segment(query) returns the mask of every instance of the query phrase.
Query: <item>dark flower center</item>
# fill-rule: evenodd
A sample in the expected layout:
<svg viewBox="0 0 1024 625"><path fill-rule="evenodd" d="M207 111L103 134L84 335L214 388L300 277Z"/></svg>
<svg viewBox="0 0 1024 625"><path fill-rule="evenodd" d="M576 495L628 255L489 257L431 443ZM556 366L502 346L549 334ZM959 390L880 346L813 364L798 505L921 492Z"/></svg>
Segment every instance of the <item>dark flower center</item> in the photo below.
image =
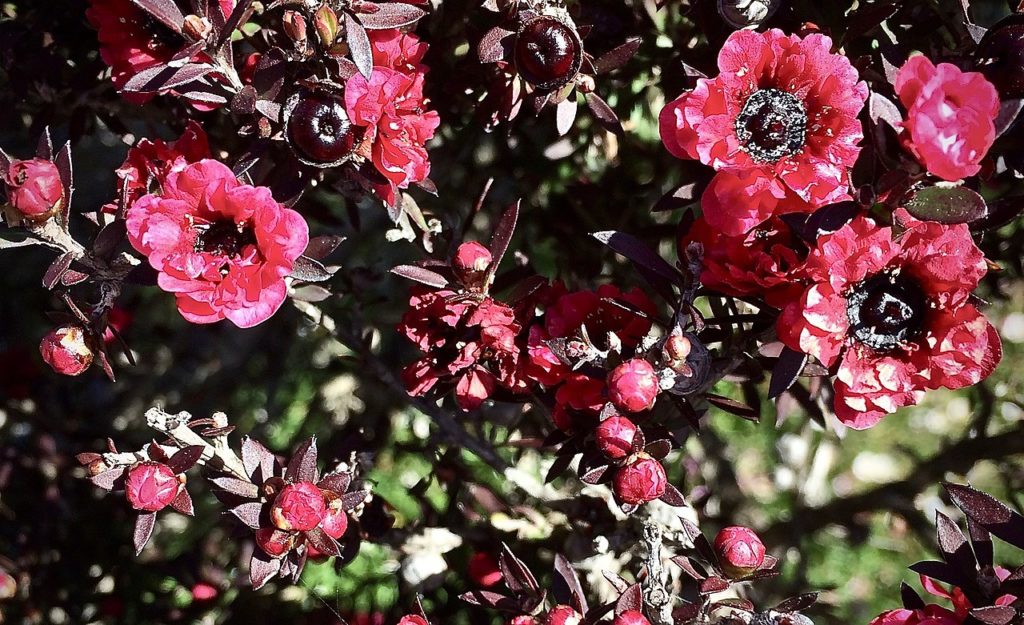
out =
<svg viewBox="0 0 1024 625"><path fill-rule="evenodd" d="M248 245L256 245L257 241L253 230L245 224L238 224L229 220L224 220L205 225L195 225L196 236L194 246L195 252L204 252L232 258L240 256L244 248Z"/></svg>
<svg viewBox="0 0 1024 625"><path fill-rule="evenodd" d="M875 275L855 285L847 297L847 313L850 326L850 335L859 342L877 351L888 351L917 338L923 329L927 308L926 297L920 286L913 278L890 271L886 271Z"/></svg>
<svg viewBox="0 0 1024 625"><path fill-rule="evenodd" d="M802 102L790 93L776 89L761 89L750 95L735 121L735 132L744 150L749 153L754 160L760 162L775 162L802 149L805 144L808 118L806 110Z"/></svg>
<svg viewBox="0 0 1024 625"><path fill-rule="evenodd" d="M571 27L552 17L539 17L529 22L518 35L515 48L515 60L518 71L527 81L539 88L546 89L563 85L578 72L581 60L579 39Z"/></svg>

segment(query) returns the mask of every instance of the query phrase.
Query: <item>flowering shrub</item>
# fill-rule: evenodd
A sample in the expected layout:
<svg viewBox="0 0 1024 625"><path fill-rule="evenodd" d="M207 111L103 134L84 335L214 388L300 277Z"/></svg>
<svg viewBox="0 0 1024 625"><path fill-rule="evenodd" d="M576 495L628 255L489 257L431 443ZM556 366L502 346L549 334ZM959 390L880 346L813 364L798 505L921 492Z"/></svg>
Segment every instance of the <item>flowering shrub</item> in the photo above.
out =
<svg viewBox="0 0 1024 625"><path fill-rule="evenodd" d="M0 96L9 122L0 135L0 251L7 262L0 305L0 621L73 623L288 622L339 625L802 625L826 623L1013 625L1024 621L1020 568L992 539L1024 548L1024 517L1002 502L1021 489L1021 384L1012 371L1024 353L1021 116L1024 112L1024 7L978 2L731 0L620 3L597 0L74 0L59 10L15 0L0 5ZM890 587L933 524L943 560L914 564L921 585ZM953 505L965 514L966 530L952 522Z"/></svg>

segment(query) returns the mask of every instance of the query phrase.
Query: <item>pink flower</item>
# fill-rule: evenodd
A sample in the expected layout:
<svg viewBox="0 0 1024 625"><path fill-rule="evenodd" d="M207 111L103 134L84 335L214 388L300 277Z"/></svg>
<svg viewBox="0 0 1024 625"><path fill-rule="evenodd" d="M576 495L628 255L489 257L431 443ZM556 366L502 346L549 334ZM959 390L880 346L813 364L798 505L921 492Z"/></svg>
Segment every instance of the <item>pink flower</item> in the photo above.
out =
<svg viewBox="0 0 1024 625"><path fill-rule="evenodd" d="M486 271L490 268L493 259L489 249L476 241L460 243L452 262L452 269L462 282L468 286L483 286L478 284Z"/></svg>
<svg viewBox="0 0 1024 625"><path fill-rule="evenodd" d="M736 172L723 171L716 174L701 196L702 217L711 227L727 236L741 236L774 216L792 213L811 213L817 207L803 200L774 176L767 175L760 168L746 171ZM829 202L850 199L843 193L830 198Z"/></svg>
<svg viewBox="0 0 1024 625"><path fill-rule="evenodd" d="M402 617L398 624L399 625L429 625L427 621L422 616L416 615L409 615Z"/></svg>
<svg viewBox="0 0 1024 625"><path fill-rule="evenodd" d="M548 612L545 619L545 625L581 625L583 618L573 607L566 605L558 605Z"/></svg>
<svg viewBox="0 0 1024 625"><path fill-rule="evenodd" d="M617 366L611 373L608 379L609 397L613 404L621 410L628 412L635 413L650 409L654 404L659 391L658 379L653 366L645 360L638 358L633 358Z"/></svg>
<svg viewBox="0 0 1024 625"><path fill-rule="evenodd" d="M24 216L38 218L45 218L61 208L64 200L64 189L57 166L49 160L35 158L28 160L16 160L12 162L4 179L9 203Z"/></svg>
<svg viewBox="0 0 1024 625"><path fill-rule="evenodd" d="M143 195L152 192L158 193L170 173L179 172L189 165L211 156L207 135L200 125L193 120L189 120L185 130L179 138L169 143L161 139L152 140L144 138L129 150L124 163L116 170L119 191L127 182L126 204L130 206ZM114 212L117 206L112 204L104 207L106 212Z"/></svg>
<svg viewBox="0 0 1024 625"><path fill-rule="evenodd" d="M418 73L425 74L429 69L421 63L429 47L414 34L395 29L367 30L372 48L374 65L394 70L410 75Z"/></svg>
<svg viewBox="0 0 1024 625"><path fill-rule="evenodd" d="M86 332L81 326L65 325L50 331L42 340L39 347L42 358L55 372L69 376L77 376L87 370L93 362L94 353L90 346Z"/></svg>
<svg viewBox="0 0 1024 625"><path fill-rule="evenodd" d="M834 409L840 420L854 429L866 429L900 407L918 403L926 390L944 387L955 389L977 383L992 372L1002 356L998 333L968 299L987 269L984 257L973 241L966 225L947 225L916 220L901 208L895 214L906 230L897 238L892 228L878 226L870 219L861 216L836 232L822 237L806 261L806 276L810 283L799 299L785 308L776 326L780 338L788 347L815 356L821 363L836 370Z"/></svg>
<svg viewBox="0 0 1024 625"><path fill-rule="evenodd" d="M268 188L245 185L238 181L228 167L217 161L205 159L167 175L162 193L143 196L130 207L127 217L128 238L134 248L148 257L150 265L159 272L158 283L162 289L176 294L179 312L192 323L211 323L226 318L243 329L259 324L274 314L284 301L287 291L285 279L308 243L308 227L300 215L275 201Z"/></svg>
<svg viewBox="0 0 1024 625"><path fill-rule="evenodd" d="M748 528L740 526L732 526L721 529L714 542L714 548L721 564L726 573L735 578L744 577L751 574L761 566L764 561L766 549L763 543L754 531Z"/></svg>
<svg viewBox="0 0 1024 625"><path fill-rule="evenodd" d="M928 605L924 608L915 610L905 609L899 609L886 612L873 619L869 625L960 625L963 621L950 611L937 605Z"/></svg>
<svg viewBox="0 0 1024 625"><path fill-rule="evenodd" d="M753 184L754 207L729 206L722 199L741 190L734 182L731 189L714 189L706 202L709 214L717 208L723 214L708 218L723 223L733 218L741 220L725 231L731 234L773 214L792 212L794 204L791 194L812 208L839 200L849 188L848 170L856 162L863 133L858 117L869 92L846 57L831 52L832 39L818 33L802 38L773 29L763 33L746 30L733 32L718 55L719 77L698 80L696 87L667 105L660 114L661 137L667 149L678 158L696 159L719 170L750 178L745 184Z"/></svg>
<svg viewBox="0 0 1024 625"><path fill-rule="evenodd" d="M612 625L650 625L649 621L639 610L628 610L623 612L614 618Z"/></svg>
<svg viewBox="0 0 1024 625"><path fill-rule="evenodd" d="M907 142L909 148L930 173L949 181L955 181L976 174L980 169L980 163L994 142L995 136L994 120L999 110L1000 103L997 89L979 72L963 72L954 65L943 63L936 66L926 57L918 55L909 59L898 71L895 86L899 99L908 111L903 127L909 134Z"/></svg>
<svg viewBox="0 0 1024 625"><path fill-rule="evenodd" d="M310 482L299 482L284 486L275 499L270 512L271 520L277 528L286 531L295 531L304 532L312 530L319 526L327 514L327 507L324 495L316 485Z"/></svg>
<svg viewBox="0 0 1024 625"><path fill-rule="evenodd" d="M183 482L176 476L171 468L164 464L155 462L145 462L135 465L129 469L125 483L126 497L134 509L141 511L156 512L171 504L183 487Z"/></svg>
<svg viewBox="0 0 1024 625"><path fill-rule="evenodd" d="M664 494L667 484L667 476L664 468L659 461L641 452L634 461L616 471L613 483L613 490L617 498L626 504L639 505L659 498Z"/></svg>
<svg viewBox="0 0 1024 625"><path fill-rule="evenodd" d="M382 190L384 200L394 205L397 189L407 188L409 184L426 180L430 171L429 158L424 146L433 136L440 122L437 112L426 109L427 102L423 95L423 73L409 75L392 69L376 67L368 81L362 74L355 74L345 85L345 107L351 122L365 129L365 139L371 142L371 157L374 167L388 181Z"/></svg>

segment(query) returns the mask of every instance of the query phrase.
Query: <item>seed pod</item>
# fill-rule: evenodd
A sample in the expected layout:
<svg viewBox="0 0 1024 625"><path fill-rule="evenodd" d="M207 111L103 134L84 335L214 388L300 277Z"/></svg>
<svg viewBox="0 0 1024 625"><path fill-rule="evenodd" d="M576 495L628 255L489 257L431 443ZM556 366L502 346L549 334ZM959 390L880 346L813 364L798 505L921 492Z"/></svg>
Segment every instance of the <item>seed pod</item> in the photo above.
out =
<svg viewBox="0 0 1024 625"><path fill-rule="evenodd" d="M517 35L514 54L516 69L524 79L538 89L555 89L568 83L578 74L582 63L583 46L579 34L572 24L552 16L542 15L528 20L523 24Z"/></svg>

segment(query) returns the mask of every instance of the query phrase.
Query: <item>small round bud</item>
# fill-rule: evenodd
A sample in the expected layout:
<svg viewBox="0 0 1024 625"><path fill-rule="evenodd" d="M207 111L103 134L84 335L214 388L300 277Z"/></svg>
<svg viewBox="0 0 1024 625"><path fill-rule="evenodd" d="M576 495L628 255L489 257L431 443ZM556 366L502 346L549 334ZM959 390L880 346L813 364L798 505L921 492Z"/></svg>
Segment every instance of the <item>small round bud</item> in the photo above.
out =
<svg viewBox="0 0 1024 625"><path fill-rule="evenodd" d="M722 569L731 577L740 578L751 574L761 566L765 557L765 547L755 532L748 528L740 526L731 526L722 529L718 534L714 542L714 548L719 558Z"/></svg>
<svg viewBox="0 0 1024 625"><path fill-rule="evenodd" d="M273 528L262 528L257 530L255 538L258 546L268 555L275 558L282 556L292 549L294 542L294 535L290 533Z"/></svg>
<svg viewBox="0 0 1024 625"><path fill-rule="evenodd" d="M331 493L327 500L326 512L320 524L321 527L327 535L336 540L340 539L345 533L348 527L349 521L347 512L343 509L341 498Z"/></svg>
<svg viewBox="0 0 1024 625"><path fill-rule="evenodd" d="M177 496L183 485L181 481L171 468L164 464L156 462L145 462L134 465L129 469L125 484L126 497L134 509L141 511L156 512L168 506Z"/></svg>
<svg viewBox="0 0 1024 625"><path fill-rule="evenodd" d="M634 610L627 610L614 618L612 625L650 625L650 623L646 617L640 611Z"/></svg>
<svg viewBox="0 0 1024 625"><path fill-rule="evenodd" d="M490 268L493 258L489 250L479 242L465 242L459 246L453 259L452 264L453 271L462 282L468 285L475 285L479 283L486 271Z"/></svg>
<svg viewBox="0 0 1024 625"><path fill-rule="evenodd" d="M25 216L37 220L47 218L62 206L64 198L64 190L59 171L54 163L48 160L36 158L29 160L20 160L12 162L4 180L9 202L15 209Z"/></svg>
<svg viewBox="0 0 1024 625"><path fill-rule="evenodd" d="M300 482L286 485L277 496L271 509L271 519L275 526L286 531L308 531L317 527L324 518L327 512L325 498L319 489L312 482Z"/></svg>
<svg viewBox="0 0 1024 625"><path fill-rule="evenodd" d="M538 621L532 616L528 615L522 615L512 618L508 623L508 625L538 625Z"/></svg>
<svg viewBox="0 0 1024 625"><path fill-rule="evenodd" d="M89 343L86 330L79 326L70 325L56 328L46 335L40 343L40 352L43 359L55 372L70 376L77 376L87 370L93 362L94 355Z"/></svg>
<svg viewBox="0 0 1024 625"><path fill-rule="evenodd" d="M692 350L692 344L687 336L680 334L675 334L668 337L665 343L664 348L666 359L672 362L685 362Z"/></svg>
<svg viewBox="0 0 1024 625"><path fill-rule="evenodd" d="M633 462L617 470L614 478L613 489L616 496L619 500L627 504L638 505L657 499L664 494L667 484L667 476L664 468L660 462L642 452Z"/></svg>
<svg viewBox="0 0 1024 625"><path fill-rule="evenodd" d="M653 366L645 360L638 358L634 358L621 364L613 370L608 379L609 396L613 404L621 410L632 413L641 412L650 408L654 405L659 389L657 377Z"/></svg>
<svg viewBox="0 0 1024 625"><path fill-rule="evenodd" d="M477 552L471 557L468 564L468 573L471 580L480 587L487 588L498 584L503 578L497 562L490 554L483 552Z"/></svg>
<svg viewBox="0 0 1024 625"><path fill-rule="evenodd" d="M546 614L546 625L580 625L583 619L582 615L578 613L575 609L567 605L558 605Z"/></svg>
<svg viewBox="0 0 1024 625"><path fill-rule="evenodd" d="M632 452L633 444L637 431L637 426L628 418L621 416L612 416L600 423L595 432L597 446L608 459L617 460L625 457Z"/></svg>
<svg viewBox="0 0 1024 625"><path fill-rule="evenodd" d="M582 45L579 36L573 27L551 16L539 16L527 22L518 34L515 46L515 62L517 70L525 80L540 89L551 89L564 85L578 73L582 62Z"/></svg>

